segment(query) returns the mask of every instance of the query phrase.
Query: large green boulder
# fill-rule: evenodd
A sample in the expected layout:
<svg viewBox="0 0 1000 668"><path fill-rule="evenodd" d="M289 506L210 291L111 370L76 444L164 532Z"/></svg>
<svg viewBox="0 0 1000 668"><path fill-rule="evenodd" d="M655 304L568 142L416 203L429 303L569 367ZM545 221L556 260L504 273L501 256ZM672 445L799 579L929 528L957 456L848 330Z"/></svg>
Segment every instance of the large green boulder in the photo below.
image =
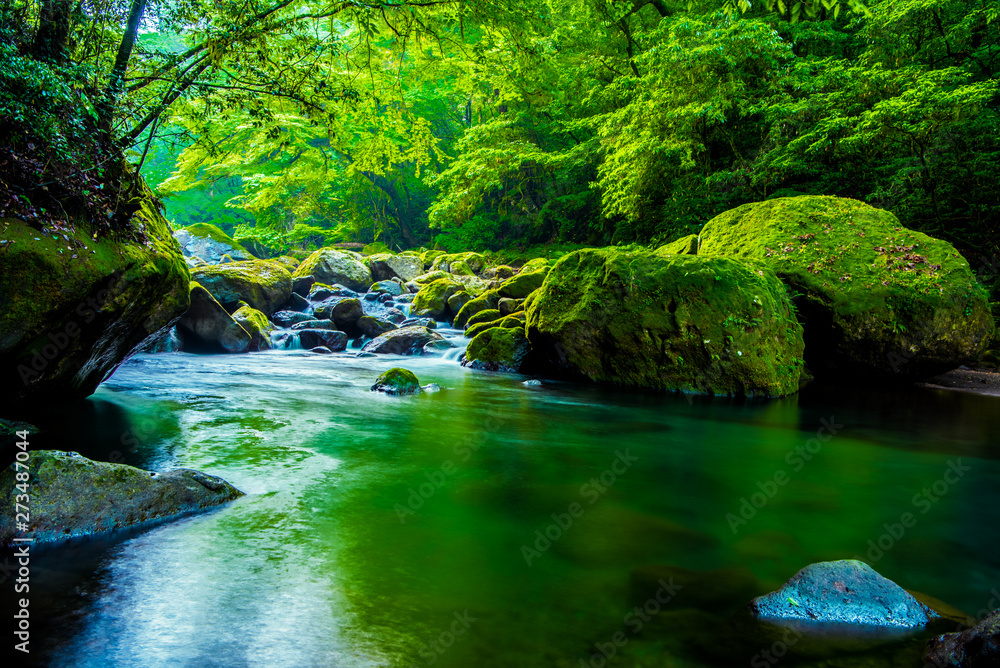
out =
<svg viewBox="0 0 1000 668"><path fill-rule="evenodd" d="M221 478L190 469L178 469L163 473L141 470L124 464L92 461L74 452L41 450L32 452L27 465L31 502L27 533L38 543L49 543L123 529L145 522L183 516L241 498L244 494ZM11 509L21 492L15 475L19 469L12 464L0 474L0 500ZM8 547L19 534L13 513L3 513L0 517L0 544Z"/></svg>
<svg viewBox="0 0 1000 668"><path fill-rule="evenodd" d="M807 363L815 375L838 376L864 373L866 377L906 379L923 377L951 369L980 354L995 330L985 291L977 283L968 263L949 243L904 228L893 214L854 200L829 197L793 197L740 206L709 221L701 231L698 255L761 261L770 267L796 296L796 305L805 329Z"/></svg>
<svg viewBox="0 0 1000 668"><path fill-rule="evenodd" d="M463 288L463 284L456 281L451 278L441 278L422 286L414 298L411 307L411 313L413 317L422 318L431 318L438 320L447 317L450 313L448 302L449 298Z"/></svg>
<svg viewBox="0 0 1000 668"><path fill-rule="evenodd" d="M206 223L197 223L187 227L176 230L174 236L180 244L183 254L187 257L199 258L209 264L217 264L226 256L233 260L246 260L253 259L253 255L221 229L214 225Z"/></svg>
<svg viewBox="0 0 1000 668"><path fill-rule="evenodd" d="M137 203L139 207L130 223L131 229L114 238L104 235L94 240L95 231L87 220L73 220L73 229L58 234L43 232L28 222L10 218L0 219L0 379L7 401L34 398L46 400L86 398L126 358L170 328L189 306L189 273L178 244L148 190Z"/></svg>
<svg viewBox="0 0 1000 668"><path fill-rule="evenodd" d="M177 323L177 332L184 350L192 352L223 353L243 353L249 350L253 342L253 337L207 290L196 282L192 282L190 288L190 307Z"/></svg>
<svg viewBox="0 0 1000 668"><path fill-rule="evenodd" d="M494 290L488 290L466 303L458 312L454 320L454 326L460 328L465 326L469 323L471 318L482 311L497 309L500 297L498 291Z"/></svg>
<svg viewBox="0 0 1000 668"><path fill-rule="evenodd" d="M232 315L233 320L239 324L251 337L250 351L263 351L272 349L270 335L274 328L264 313L244 303Z"/></svg>
<svg viewBox="0 0 1000 668"><path fill-rule="evenodd" d="M780 396L798 391L803 349L802 328L793 316L792 306L780 281L768 269L727 259L684 255L658 255L653 252L592 249L572 252L555 263L542 288L527 301L527 334L532 348L552 369L567 375L627 386L729 395Z"/></svg>
<svg viewBox="0 0 1000 668"><path fill-rule="evenodd" d="M302 295L307 294L313 283L323 283L328 285L341 284L355 291L364 292L373 282L371 272L361 257L355 253L329 248L323 248L313 253L298 266L292 276L294 291Z"/></svg>
<svg viewBox="0 0 1000 668"><path fill-rule="evenodd" d="M521 371L530 352L531 347L525 334L523 326L514 328L496 326L487 329L476 335L468 345L461 364L471 368L483 370L517 372Z"/></svg>
<svg viewBox="0 0 1000 668"><path fill-rule="evenodd" d="M499 293L502 298L522 299L535 290L541 287L549 270L547 267L537 270L525 273L520 273L504 281L499 288Z"/></svg>
<svg viewBox="0 0 1000 668"><path fill-rule="evenodd" d="M274 262L261 260L251 260L197 268L191 272L191 277L205 288L230 312L238 309L241 301L269 316L280 309L288 300L291 293L292 283L291 275L284 266Z"/></svg>

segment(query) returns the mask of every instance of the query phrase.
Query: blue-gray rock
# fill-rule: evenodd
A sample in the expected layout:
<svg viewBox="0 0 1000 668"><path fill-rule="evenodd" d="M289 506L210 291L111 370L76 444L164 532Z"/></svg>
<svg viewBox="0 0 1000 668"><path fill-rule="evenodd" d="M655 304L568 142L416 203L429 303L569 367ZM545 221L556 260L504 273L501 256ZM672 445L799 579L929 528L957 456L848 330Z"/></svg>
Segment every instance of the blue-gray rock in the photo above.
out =
<svg viewBox="0 0 1000 668"><path fill-rule="evenodd" d="M385 293L394 296L402 295L404 291L402 285L394 281L388 280L384 280L374 283L369 289L369 293Z"/></svg>
<svg viewBox="0 0 1000 668"><path fill-rule="evenodd" d="M48 543L122 529L151 521L181 516L222 504L244 495L223 479L188 469L179 469L165 473L154 473L122 464L92 461L72 452L41 450L32 452L28 464L31 495L31 509L27 532L38 543ZM15 496L22 493L16 488L15 469L13 464L0 474L0 498L5 507L14 508ZM14 513L0 513L0 544L9 546L18 534Z"/></svg>
<svg viewBox="0 0 1000 668"><path fill-rule="evenodd" d="M333 321L329 320L310 319L295 323L290 327L293 331L305 329L320 329L333 330L338 329Z"/></svg>
<svg viewBox="0 0 1000 668"><path fill-rule="evenodd" d="M363 346L363 351L384 354L420 355L425 345L432 341L444 339L440 335L425 327L409 326L384 333Z"/></svg>
<svg viewBox="0 0 1000 668"><path fill-rule="evenodd" d="M932 639L928 642L924 665L935 668L994 668L1000 665L1000 610L995 610L981 622L975 626L960 632L945 634Z"/></svg>
<svg viewBox="0 0 1000 668"><path fill-rule="evenodd" d="M341 351L346 349L348 338L347 334L341 331L331 330L307 329L298 331L299 340L302 347L306 349L311 349L320 346L326 347L333 351Z"/></svg>
<svg viewBox="0 0 1000 668"><path fill-rule="evenodd" d="M277 325L283 327L288 327L298 323L314 320L315 316L293 310L283 310L275 313L271 316L271 320Z"/></svg>
<svg viewBox="0 0 1000 668"><path fill-rule="evenodd" d="M397 325L377 316L365 315L357 321L357 327L364 335L370 338L375 338L384 333L398 328Z"/></svg>
<svg viewBox="0 0 1000 668"><path fill-rule="evenodd" d="M918 601L901 587L880 575L865 563L857 560L842 560L812 564L802 569L778 590L753 600L750 605L751 614L758 620L775 622L796 621L819 624L845 624L857 626L920 630L939 618L938 614Z"/></svg>
<svg viewBox="0 0 1000 668"><path fill-rule="evenodd" d="M312 285L308 295L307 301L312 302L318 302L323 301L331 297L357 297L358 293L342 285L338 284L330 286L323 284Z"/></svg>
<svg viewBox="0 0 1000 668"><path fill-rule="evenodd" d="M399 325L403 327L410 326L415 326L426 327L430 329L436 329L437 325L436 321L430 318L411 318L404 321Z"/></svg>
<svg viewBox="0 0 1000 668"><path fill-rule="evenodd" d="M294 311L305 311L311 306L310 302L304 297L294 292L293 291L290 295L288 300L284 306L284 309Z"/></svg>

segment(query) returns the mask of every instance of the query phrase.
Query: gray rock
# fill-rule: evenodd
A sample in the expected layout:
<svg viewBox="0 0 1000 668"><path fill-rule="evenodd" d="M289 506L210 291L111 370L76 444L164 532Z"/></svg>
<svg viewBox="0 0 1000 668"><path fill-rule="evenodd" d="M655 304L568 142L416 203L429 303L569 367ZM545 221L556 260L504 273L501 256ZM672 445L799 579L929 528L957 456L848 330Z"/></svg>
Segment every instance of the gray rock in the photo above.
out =
<svg viewBox="0 0 1000 668"><path fill-rule="evenodd" d="M508 298L501 298L498 303L498 309L502 317L514 313L523 302L523 300L520 300Z"/></svg>
<svg viewBox="0 0 1000 668"><path fill-rule="evenodd" d="M398 278L405 282L410 281L423 273L423 263L417 257L385 254L370 255L368 261L373 277L378 281Z"/></svg>
<svg viewBox="0 0 1000 668"><path fill-rule="evenodd" d="M196 283L192 283L190 295L191 299L191 306L178 322L176 327L185 351L206 352L243 353L248 351L252 341L251 335L238 323L233 318L205 288Z"/></svg>
<svg viewBox="0 0 1000 668"><path fill-rule="evenodd" d="M344 297L331 297L315 307L314 312L317 319L331 319L342 329L354 325L365 313L361 302L358 298Z"/></svg>
<svg viewBox="0 0 1000 668"><path fill-rule="evenodd" d="M874 627L887 627L918 630L924 628L939 617L937 613L919 602L901 587L880 575L865 563L857 560L843 560L812 564L802 569L777 591L754 599L750 605L751 614L761 621L799 621L811 623L832 623Z"/></svg>
<svg viewBox="0 0 1000 668"><path fill-rule="evenodd" d="M284 309L294 311L304 311L310 307L310 302L302 296L296 293L292 292L289 297L288 301L284 304Z"/></svg>
<svg viewBox="0 0 1000 668"><path fill-rule="evenodd" d="M403 327L410 326L417 326L426 327L430 329L436 329L437 325L436 321L430 318L411 318L404 321L399 325Z"/></svg>
<svg viewBox="0 0 1000 668"><path fill-rule="evenodd" d="M28 464L31 483L31 509L28 533L39 543L48 543L122 529L151 521L177 517L220 505L244 495L223 479L188 469L179 469L165 473L153 473L122 464L92 461L72 452L42 450L32 452ZM16 488L15 469L13 464L0 474L0 497L6 507L13 508L16 495L22 493ZM0 544L9 545L18 534L13 513L1 513L0 518Z"/></svg>
<svg viewBox="0 0 1000 668"><path fill-rule="evenodd" d="M337 328L334 322L330 320L311 319L295 323L290 327L293 331L297 330L310 329L336 330Z"/></svg>
<svg viewBox="0 0 1000 668"><path fill-rule="evenodd" d="M295 324L316 319L313 315L291 310L285 310L274 313L270 319L276 324L282 327L288 327Z"/></svg>
<svg viewBox="0 0 1000 668"><path fill-rule="evenodd" d="M399 303L411 303L416 295L412 293L404 293L396 296L395 301Z"/></svg>
<svg viewBox="0 0 1000 668"><path fill-rule="evenodd" d="M312 286L308 294L307 301L312 302L319 302L335 296L342 297L358 297L358 293L344 286L338 284L333 286L319 285Z"/></svg>
<svg viewBox="0 0 1000 668"><path fill-rule="evenodd" d="M944 634L928 641L927 652L924 658L927 667L940 668L993 668L1000 665L1000 610L996 610L975 626L960 632Z"/></svg>
<svg viewBox="0 0 1000 668"><path fill-rule="evenodd" d="M373 282L370 270L356 255L329 248L324 248L313 253L298 266L292 276L294 290L300 293L307 292L314 283L323 283L329 285L339 283L353 290L364 291Z"/></svg>
<svg viewBox="0 0 1000 668"><path fill-rule="evenodd" d="M382 280L371 285L369 289L369 293L386 293L393 296L397 296L403 294L404 290L403 286L395 281L387 280Z"/></svg>
<svg viewBox="0 0 1000 668"><path fill-rule="evenodd" d="M423 346L422 351L425 354L431 354L457 347L455 345L446 339L442 339L436 340L432 340Z"/></svg>
<svg viewBox="0 0 1000 668"><path fill-rule="evenodd" d="M333 330L307 329L298 331L299 340L303 348L310 349L320 346L326 347L332 351L341 351L346 349L348 337L344 332Z"/></svg>
<svg viewBox="0 0 1000 668"><path fill-rule="evenodd" d="M417 355L422 353L424 346L432 341L444 339L440 335L425 327L415 326L408 326L382 334L363 346L363 351L384 354Z"/></svg>

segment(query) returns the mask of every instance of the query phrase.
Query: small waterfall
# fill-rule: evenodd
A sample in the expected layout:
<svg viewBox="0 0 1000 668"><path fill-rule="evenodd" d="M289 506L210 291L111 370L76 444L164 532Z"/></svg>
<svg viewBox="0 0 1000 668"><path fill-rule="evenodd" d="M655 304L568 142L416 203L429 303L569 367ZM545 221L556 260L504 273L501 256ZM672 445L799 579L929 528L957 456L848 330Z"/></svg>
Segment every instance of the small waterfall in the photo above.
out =
<svg viewBox="0 0 1000 668"><path fill-rule="evenodd" d="M398 302L395 304L395 308L396 308L403 312L406 317L410 319L411 307L411 303L406 303Z"/></svg>
<svg viewBox="0 0 1000 668"><path fill-rule="evenodd" d="M468 346L470 340L461 335L454 337L446 337L455 347L445 351L442 357L443 361L458 362Z"/></svg>
<svg viewBox="0 0 1000 668"><path fill-rule="evenodd" d="M276 350L301 350L302 348L298 332L287 330L277 330L271 332L271 336L272 348Z"/></svg>

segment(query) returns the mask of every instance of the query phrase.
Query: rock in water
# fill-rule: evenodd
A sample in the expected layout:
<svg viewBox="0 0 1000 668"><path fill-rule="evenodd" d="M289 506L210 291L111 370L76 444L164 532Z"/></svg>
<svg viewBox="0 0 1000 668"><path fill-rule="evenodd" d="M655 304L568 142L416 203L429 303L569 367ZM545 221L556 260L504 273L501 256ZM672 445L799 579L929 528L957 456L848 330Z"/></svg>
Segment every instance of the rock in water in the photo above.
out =
<svg viewBox="0 0 1000 668"><path fill-rule="evenodd" d="M245 302L255 309L269 316L280 309L289 299L292 284L289 272L280 264L268 261L254 260L197 268L192 271L192 279L204 286L230 313L238 308L241 302Z"/></svg>
<svg viewBox="0 0 1000 668"><path fill-rule="evenodd" d="M941 635L929 641L925 658L926 666L936 668L994 668L1000 665L1000 611L995 610L978 625L960 632Z"/></svg>
<svg viewBox="0 0 1000 668"><path fill-rule="evenodd" d="M424 346L432 341L445 340L442 336L425 327L415 326L409 326L386 332L364 345L363 351L368 352L386 354L417 355L421 354Z"/></svg>
<svg viewBox="0 0 1000 668"><path fill-rule="evenodd" d="M363 292L372 284L372 276L367 266L354 255L331 248L324 248L313 253L298 266L292 276L294 290L300 294L308 294L310 288L315 282L329 285L341 284L353 290Z"/></svg>
<svg viewBox="0 0 1000 668"><path fill-rule="evenodd" d="M658 255L652 252L595 249L572 252L557 261L542 286L526 300L527 335L533 350L557 373L621 385L731 395L780 396L797 392L803 353L802 328L795 319L783 285L766 267L725 259L686 255Z"/></svg>
<svg viewBox="0 0 1000 668"><path fill-rule="evenodd" d="M380 375L373 386L369 389L373 391L381 392L392 395L414 394L422 392L419 382L414 373L406 369L400 368L392 368Z"/></svg>
<svg viewBox="0 0 1000 668"><path fill-rule="evenodd" d="M181 340L183 349L192 352L208 352L241 353L247 352L252 344L253 338L215 299L207 290L196 282L191 282L191 306L177 324L177 332Z"/></svg>
<svg viewBox="0 0 1000 668"><path fill-rule="evenodd" d="M707 222L701 231L698 255L758 260L767 264L798 297L795 302L805 329L807 361L812 372L818 376L857 376L908 379L926 377L952 369L981 353L995 329L986 293L978 284L967 262L949 243L903 228L894 215L854 200L829 197L793 197L740 206Z"/></svg>
<svg viewBox="0 0 1000 668"><path fill-rule="evenodd" d="M250 260L254 257L237 242L215 225L204 223L197 223L181 229L174 232L174 236L178 241L185 256L190 257L200 258L210 264L217 264L227 255L231 260Z"/></svg>
<svg viewBox="0 0 1000 668"><path fill-rule="evenodd" d="M447 277L434 280L422 286L413 300L411 311L414 316L432 318L436 320L445 318L450 312L448 305L448 299L458 291L463 289L463 285L451 277Z"/></svg>
<svg viewBox="0 0 1000 668"><path fill-rule="evenodd" d="M757 620L775 622L804 622L808 624L839 624L863 627L882 627L909 630L921 630L939 618L938 614L918 601L901 587L880 575L865 563L857 560L843 560L813 564L803 568L777 591L754 599L750 605L750 612Z"/></svg>
<svg viewBox="0 0 1000 668"><path fill-rule="evenodd" d="M239 498L244 494L221 478L188 469L179 469L165 473L153 473L125 465L92 461L72 452L42 450L32 452L28 465L31 494L31 513L28 533L38 542L52 542L122 529L148 521L185 515ZM13 508L16 495L22 493L16 488L15 469L13 464L0 474L0 496L7 507ZM13 513L2 513L0 517L0 544L8 546L17 534Z"/></svg>
<svg viewBox="0 0 1000 668"><path fill-rule="evenodd" d="M461 364L474 369L494 371L521 372L531 349L523 327L507 328L497 326L489 328L476 335L470 342Z"/></svg>
<svg viewBox="0 0 1000 668"><path fill-rule="evenodd" d="M87 397L126 357L170 327L189 308L188 269L178 245L150 192L145 191L140 207L131 220L132 231L117 239L103 237L95 242L87 221L73 221L77 231L54 238L17 219L0 219L0 309L0 381L8 399L42 398L46 401ZM130 233L143 237L142 241L130 241Z"/></svg>

